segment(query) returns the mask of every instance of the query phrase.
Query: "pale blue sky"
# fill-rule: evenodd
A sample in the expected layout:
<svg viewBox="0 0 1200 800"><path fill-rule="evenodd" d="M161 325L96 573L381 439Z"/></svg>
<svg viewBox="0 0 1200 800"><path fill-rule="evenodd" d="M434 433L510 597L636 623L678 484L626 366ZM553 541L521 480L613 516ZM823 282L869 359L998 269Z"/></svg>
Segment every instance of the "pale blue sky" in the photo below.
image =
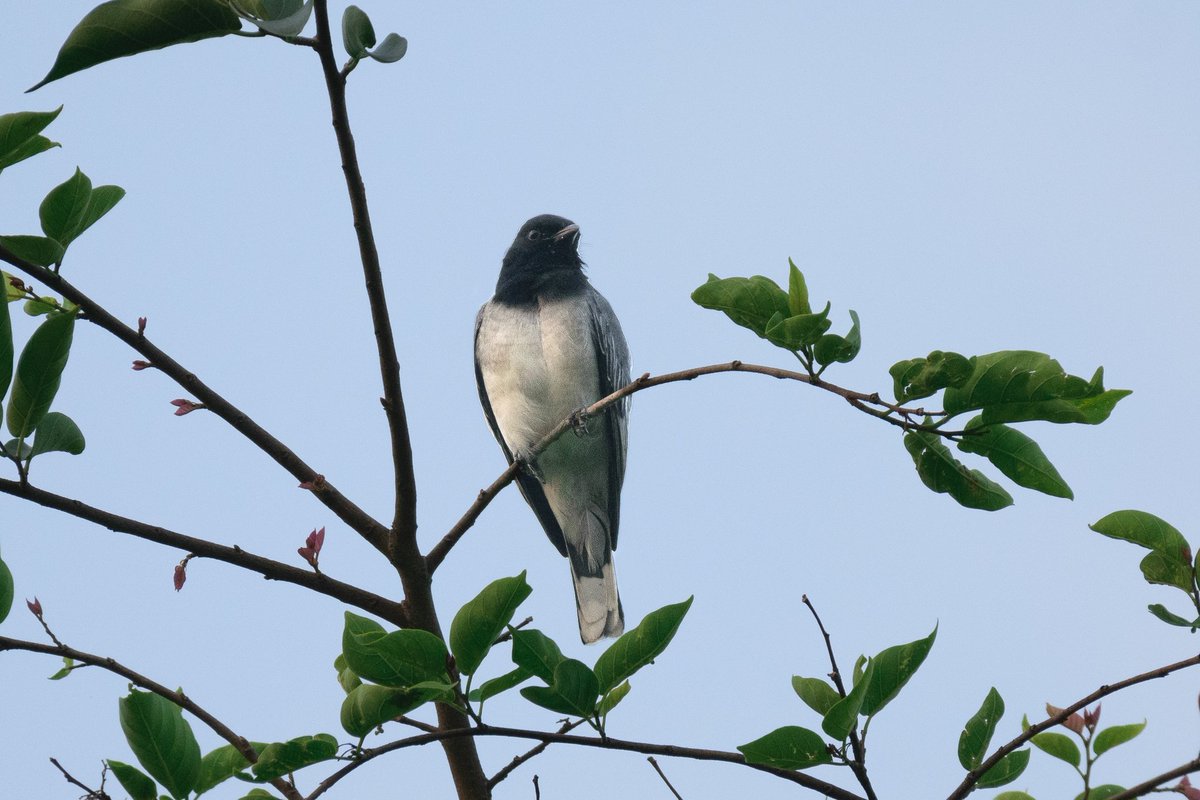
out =
<svg viewBox="0 0 1200 800"><path fill-rule="evenodd" d="M943 797L962 777L955 755L959 729L994 684L1010 708L996 736L1007 740L1048 701L1062 706L1103 684L1196 653L1196 638L1151 619L1145 604L1182 600L1141 582L1136 549L1089 533L1085 525L1118 508L1139 507L1164 517L1200 544L1194 355L1200 231L1200 5L1188 2L829 3L693 4L363 4L379 29L408 36L410 52L398 65L362 64L351 77L350 105L392 305L418 470L422 542L432 544L504 465L478 406L471 366L471 324L516 229L530 215L552 211L579 222L591 278L620 314L638 375L737 359L788 366L787 355L688 300L707 273L784 275L791 255L844 328L851 307L863 317L862 356L826 376L858 390L889 390L888 365L933 350L1044 349L1078 375L1104 364L1109 385L1136 390L1103 427L1030 427L1077 494L1073 503L1019 491L1016 506L993 515L967 510L923 489L895 432L804 386L726 374L639 394L633 405L618 571L628 621L695 593L677 640L609 719L612 736L729 749L783 724L820 725L790 690L790 676L827 672L822 642L798 600L805 591L822 612L842 661L941 629L927 665L870 728L874 785L891 798ZM40 197L79 165L97 182L124 185L128 198L72 248L63 273L127 321L149 316L148 335L296 449L370 512L387 515L389 462L370 332L342 179L314 54L276 42L231 37L105 64L26 95L91 2L0 3L0 112L66 106L49 133L65 146L0 176L0 233L34 233ZM58 635L73 646L110 655L190 695L249 738L268 740L339 729L340 690L329 665L340 646L341 606L210 562L193 562L184 592L171 591L171 568L182 555L4 498L0 543L21 597L39 596ZM33 482L117 511L291 562L309 529L329 527L321 566L332 575L393 594L399 590L372 552L259 453L212 416L173 417L168 401L183 394L159 373L129 371L132 351L84 325L55 406L78 420L90 445L83 457L45 456ZM123 681L91 670L51 685L52 660L8 654L0 659L0 783L13 798L74 797L45 758L92 778L102 757L131 760L116 721ZM444 621L488 580L528 569L534 593L523 610L573 655L592 662L599 651L577 645L567 570L515 491L503 494L437 574ZM1100 780L1133 783L1196 755L1195 671L1106 700L1102 723L1150 721L1145 734L1099 762ZM500 786L497 798L530 798L536 772L545 798L668 797L656 774L639 756L553 748ZM441 752L431 749L383 760L344 784L343 797L450 797ZM794 787L735 766L662 761L684 798L797 797ZM1078 792L1070 769L1038 752L1017 787L1044 799ZM512 697L489 703L492 721L550 729L555 718ZM492 740L480 745L491 772L526 745ZM38 639L37 623L18 606L3 633ZM200 730L204 751L221 742Z"/></svg>

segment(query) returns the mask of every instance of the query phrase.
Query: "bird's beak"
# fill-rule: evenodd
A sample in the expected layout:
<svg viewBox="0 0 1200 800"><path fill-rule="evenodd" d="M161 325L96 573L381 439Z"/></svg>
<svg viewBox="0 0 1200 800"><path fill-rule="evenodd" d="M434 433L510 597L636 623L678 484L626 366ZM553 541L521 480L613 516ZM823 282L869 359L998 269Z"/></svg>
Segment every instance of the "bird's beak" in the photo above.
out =
<svg viewBox="0 0 1200 800"><path fill-rule="evenodd" d="M553 235L553 239L556 241L560 241L579 233L579 224L571 223Z"/></svg>

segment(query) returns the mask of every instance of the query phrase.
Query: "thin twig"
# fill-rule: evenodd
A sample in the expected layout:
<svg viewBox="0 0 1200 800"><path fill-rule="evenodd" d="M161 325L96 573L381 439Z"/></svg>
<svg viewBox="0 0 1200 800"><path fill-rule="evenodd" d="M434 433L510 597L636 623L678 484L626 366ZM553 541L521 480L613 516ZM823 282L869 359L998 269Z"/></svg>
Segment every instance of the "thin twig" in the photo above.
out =
<svg viewBox="0 0 1200 800"><path fill-rule="evenodd" d="M1107 800L1131 800L1149 793L1169 781L1178 778L1200 771L1200 757L1117 794L1111 795Z"/></svg>
<svg viewBox="0 0 1200 800"><path fill-rule="evenodd" d="M528 751L513 758L511 762L499 771L488 780L488 788L492 789L511 774L517 768L546 750L552 743L543 741ZM567 720L556 732L563 735L581 724L586 720L579 719L573 721Z"/></svg>
<svg viewBox="0 0 1200 800"><path fill-rule="evenodd" d="M258 760L258 753L248 740L240 736L182 692L173 690L140 674L109 657L100 656L63 645L50 645L0 636L0 651L18 650L64 657L100 668L118 675L138 686L164 698L193 715L231 745L252 764ZM270 782L290 800L303 800L303 796L293 786L282 779L277 779Z"/></svg>
<svg viewBox="0 0 1200 800"><path fill-rule="evenodd" d="M103 784L99 790L90 788L72 776L55 758L51 757L49 760L61 773L67 782L85 791L87 800L111 800L110 796L103 790Z"/></svg>
<svg viewBox="0 0 1200 800"><path fill-rule="evenodd" d="M535 792L535 800L540 800L540 795L539 776L535 774L533 777L532 781Z"/></svg>
<svg viewBox="0 0 1200 800"><path fill-rule="evenodd" d="M1062 709L1045 720L1029 727L1016 737L1001 747L974 769L969 771L960 785L947 796L947 800L961 800L973 791L979 778L1003 758L1040 733L1064 721L1072 714L1104 697L1133 685L1164 677L1174 672L1200 664L1200 654L1193 657L1145 672L1114 683L1105 685L1083 698Z"/></svg>
<svg viewBox="0 0 1200 800"><path fill-rule="evenodd" d="M923 409L911 409L884 403L876 393L868 394L848 389L800 372L769 366L733 361L653 376L647 372L628 384L560 422L529 451L533 455L540 453L581 418L592 416L630 395L663 384L693 380L706 375L734 372L761 374L783 380L792 380L808 384L841 397L857 409L910 432L919 431L950 439L960 438L969 433L963 430L951 431L892 417L889 412L871 408L871 404L877 404L907 415L923 413ZM427 570L432 574L455 545L470 528L499 492L514 480L520 468L519 463L513 462L488 487L480 491L475 500L457 522L426 555Z"/></svg>
<svg viewBox="0 0 1200 800"><path fill-rule="evenodd" d="M503 643L511 639L514 632L521 629L533 622L533 616L528 616L516 625L512 626L498 636L492 643L493 647Z"/></svg>
<svg viewBox="0 0 1200 800"><path fill-rule="evenodd" d="M684 800L680 794L671 783L658 763L654 756L648 756L647 759L671 792L678 800Z"/></svg>

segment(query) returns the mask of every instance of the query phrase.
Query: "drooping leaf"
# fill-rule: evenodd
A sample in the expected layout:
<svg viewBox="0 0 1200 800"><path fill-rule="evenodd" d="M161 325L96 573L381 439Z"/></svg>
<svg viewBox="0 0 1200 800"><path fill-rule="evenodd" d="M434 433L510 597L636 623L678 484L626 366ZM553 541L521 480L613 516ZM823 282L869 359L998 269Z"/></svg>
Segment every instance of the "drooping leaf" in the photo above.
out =
<svg viewBox="0 0 1200 800"><path fill-rule="evenodd" d="M517 667L513 670L498 677L486 681L470 692L469 699L473 702L483 703L490 698L515 687L532 677L533 673L521 667Z"/></svg>
<svg viewBox="0 0 1200 800"><path fill-rule="evenodd" d="M34 456L48 452L64 452L76 455L81 454L85 448L85 438L75 422L64 414L57 412L48 412L38 426L30 455Z"/></svg>
<svg viewBox="0 0 1200 800"><path fill-rule="evenodd" d="M894 381L894 393L898 403L929 396L944 388L962 386L971 376L973 367L969 359L962 355L954 352L933 351L926 357L897 362L888 370Z"/></svg>
<svg viewBox="0 0 1200 800"><path fill-rule="evenodd" d="M789 257L789 280L788 303L790 315L804 315L812 313L807 285L802 273Z"/></svg>
<svg viewBox="0 0 1200 800"><path fill-rule="evenodd" d="M301 736L285 742L268 744L260 750L258 760L251 769L256 778L262 781L270 781L284 776L316 763L332 759L336 756L338 748L337 740L329 734L322 733L311 736Z"/></svg>
<svg viewBox="0 0 1200 800"><path fill-rule="evenodd" d="M856 674L853 687L846 697L839 700L825 715L822 722L822 729L837 741L844 741L855 728L862 706L864 697L873 679L874 671L874 661L865 661L866 666L860 674Z"/></svg>
<svg viewBox="0 0 1200 800"><path fill-rule="evenodd" d="M971 508L993 511L1012 505L1013 499L1005 489L977 470L968 468L952 456L949 449L936 435L923 432L910 432L905 435L904 444L914 462L919 476L924 484L934 492L947 493L961 505Z"/></svg>
<svg viewBox="0 0 1200 800"><path fill-rule="evenodd" d="M0 622L4 621L10 612L14 598L15 588L13 576L10 569L4 561L0 558Z"/></svg>
<svg viewBox="0 0 1200 800"><path fill-rule="evenodd" d="M106 764L120 784L129 795L131 800L157 800L157 786L153 780L134 766L108 758Z"/></svg>
<svg viewBox="0 0 1200 800"><path fill-rule="evenodd" d="M20 258L41 267L47 267L61 262L65 252L64 247L54 239L40 236L20 235L6 235L0 237L0 244Z"/></svg>
<svg viewBox="0 0 1200 800"><path fill-rule="evenodd" d="M859 316L855 310L849 310L852 321L852 326L850 330L844 337L836 334L825 334L817 341L813 352L818 363L825 365L832 363L847 363L853 360L859 352L861 347L861 332Z"/></svg>
<svg viewBox="0 0 1200 800"><path fill-rule="evenodd" d="M555 712L580 717L590 717L595 714L597 701L600 690L596 675L593 670L578 660L566 658L555 667L552 683L546 687L532 686L521 689L520 693L527 699L537 705Z"/></svg>
<svg viewBox="0 0 1200 800"><path fill-rule="evenodd" d="M987 694L979 710L966 723L959 739L958 756L960 763L965 770L977 769L983 761L998 723L1004 714L1004 701L993 686Z"/></svg>
<svg viewBox="0 0 1200 800"><path fill-rule="evenodd" d="M626 681L609 691L602 699L597 708L597 715L603 718L627 696L631 688L630 682Z"/></svg>
<svg viewBox="0 0 1200 800"><path fill-rule="evenodd" d="M378 726L401 715L408 713L428 701L429 694L418 690L392 689L387 687L369 684L361 684L348 693L341 707L340 720L343 727L351 736L362 737Z"/></svg>
<svg viewBox="0 0 1200 800"><path fill-rule="evenodd" d="M28 91L33 91L50 82L112 59L228 34L241 29L239 18L223 0L110 0L99 5L87 14L69 34L48 74Z"/></svg>
<svg viewBox="0 0 1200 800"><path fill-rule="evenodd" d="M194 789L196 795L203 794L228 779L245 771L251 764L234 746L228 744L217 748L204 755L201 760L200 771ZM261 753L267 745L265 743L251 742L257 753Z"/></svg>
<svg viewBox="0 0 1200 800"><path fill-rule="evenodd" d="M793 676L792 681L793 689L803 702L814 711L823 716L842 698L829 683L822 679Z"/></svg>
<svg viewBox="0 0 1200 800"><path fill-rule="evenodd" d="M1138 736L1146 726L1146 721L1145 722L1108 727L1102 730L1097 734L1093 744L1094 751L1097 756Z"/></svg>
<svg viewBox="0 0 1200 800"><path fill-rule="evenodd" d="M91 197L92 184L89 178L77 168L72 177L50 190L40 205L39 216L44 234L57 242L66 248L75 237L87 212Z"/></svg>
<svg viewBox="0 0 1200 800"><path fill-rule="evenodd" d="M1186 540L1174 527L1152 514L1135 510L1123 510L1111 513L1089 527L1095 531L1111 538L1124 540L1151 550L1143 559L1140 565L1144 577L1148 582L1173 586L1191 595L1195 577L1192 552Z"/></svg>
<svg viewBox="0 0 1200 800"><path fill-rule="evenodd" d="M55 110L48 112L17 112L0 115L0 171L29 157L57 145L39 134L62 112L62 106Z"/></svg>
<svg viewBox="0 0 1200 800"><path fill-rule="evenodd" d="M764 276L738 277L721 279L711 273L707 282L696 289L691 296L694 302L703 307L724 312L735 323L751 330L759 336L766 338L767 325L776 313L785 318L791 315L787 294L772 280Z"/></svg>
<svg viewBox="0 0 1200 800"><path fill-rule="evenodd" d="M119 701L120 723L129 745L141 766L177 800L182 800L193 790L199 775L201 756L199 747L190 726L183 717L180 708L161 696L148 692L134 690Z"/></svg>
<svg viewBox="0 0 1200 800"><path fill-rule="evenodd" d="M446 667L447 651L441 638L420 629L403 629L386 633L376 622L345 611L345 625L343 637L343 652L348 667L361 677L392 688L406 688L425 681L447 681Z"/></svg>
<svg viewBox="0 0 1200 800"><path fill-rule="evenodd" d="M596 661L595 670L600 692L607 692L626 680L661 654L670 643L692 603L694 597L690 597L685 601L665 606L647 615L638 626L622 635Z"/></svg>
<svg viewBox="0 0 1200 800"><path fill-rule="evenodd" d="M983 455L1007 477L1019 485L1057 497L1073 499L1073 493L1035 441L1019 430L1002 424L984 425L981 417L975 417L965 426L967 431L978 431L964 437L958 444L958 449L963 452Z"/></svg>
<svg viewBox="0 0 1200 800"><path fill-rule="evenodd" d="M528 597L532 590L526 580L526 571L517 576L498 579L487 586L473 599L463 606L454 617L450 628L449 643L460 673L473 676L496 639L511 621L518 606Z"/></svg>
<svg viewBox="0 0 1200 800"><path fill-rule="evenodd" d="M374 47L376 43L376 35L372 24L367 14L357 6L349 4L343 12L342 25L343 44L349 56L358 59L366 57L368 49Z"/></svg>
<svg viewBox="0 0 1200 800"><path fill-rule="evenodd" d="M1028 749L1012 751L1001 759L978 780L975 787L984 789L999 787L1015 780L1023 773L1029 761L1030 753Z"/></svg>
<svg viewBox="0 0 1200 800"><path fill-rule="evenodd" d="M407 39L395 33L389 33L376 47L368 51L367 55L377 62L384 63L393 63L403 58L407 51L408 45Z"/></svg>
<svg viewBox="0 0 1200 800"><path fill-rule="evenodd" d="M523 629L514 631L512 638L512 660L519 667L548 684L553 682L554 670L565 658L557 644L538 629Z"/></svg>
<svg viewBox="0 0 1200 800"><path fill-rule="evenodd" d="M242 17L266 32L283 37L297 36L302 33L310 18L313 6L312 0L235 0L234 9Z"/></svg>
<svg viewBox="0 0 1200 800"><path fill-rule="evenodd" d="M1071 765L1077 767L1081 764L1082 755L1074 740L1063 734L1051 731L1047 731L1035 735L1031 740L1032 744L1042 751Z"/></svg>
<svg viewBox="0 0 1200 800"><path fill-rule="evenodd" d="M870 660L873 675L862 701L860 713L869 716L876 714L894 698L922 664L932 647L937 635L936 626L927 637L905 644L887 648Z"/></svg>
<svg viewBox="0 0 1200 800"><path fill-rule="evenodd" d="M1150 604L1147 609L1155 616L1162 621L1175 626L1191 628L1194 630L1200 627L1200 618L1194 621L1190 621L1173 613L1168 610L1162 604Z"/></svg>
<svg viewBox="0 0 1200 800"><path fill-rule="evenodd" d="M832 759L825 742L820 735L813 731L797 726L785 726L747 744L740 745L736 748L743 754L747 763L764 765L787 770L798 770L822 764L830 763Z"/></svg>
<svg viewBox="0 0 1200 800"><path fill-rule="evenodd" d="M73 335L75 314L58 313L50 316L35 330L21 353L7 409L7 424L12 435L19 438L27 436L35 430L47 413L60 386L62 374L67 362Z"/></svg>
<svg viewBox="0 0 1200 800"><path fill-rule="evenodd" d="M822 311L810 314L787 316L776 314L769 320L763 335L772 343L789 351L797 351L803 347L816 344L831 325L828 316L832 305L828 302Z"/></svg>

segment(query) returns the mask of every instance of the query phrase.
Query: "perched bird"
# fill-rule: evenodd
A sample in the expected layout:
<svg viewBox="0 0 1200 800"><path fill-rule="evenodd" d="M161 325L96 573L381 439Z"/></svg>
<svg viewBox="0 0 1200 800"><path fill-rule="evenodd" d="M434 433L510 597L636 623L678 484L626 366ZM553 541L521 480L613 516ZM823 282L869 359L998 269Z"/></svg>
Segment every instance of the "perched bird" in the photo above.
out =
<svg viewBox="0 0 1200 800"><path fill-rule="evenodd" d="M557 215L540 215L524 223L504 257L493 298L483 305L476 318L474 351L477 386L486 418L508 461L523 462L516 483L553 544L568 558L574 585L581 639L586 643L623 633L624 623L612 559L618 536L620 497L626 462L628 398L609 406L605 412L567 432L534 458L530 451L537 442L564 419L629 382L629 353L620 325L609 303L588 283L578 251L579 225Z"/></svg>

